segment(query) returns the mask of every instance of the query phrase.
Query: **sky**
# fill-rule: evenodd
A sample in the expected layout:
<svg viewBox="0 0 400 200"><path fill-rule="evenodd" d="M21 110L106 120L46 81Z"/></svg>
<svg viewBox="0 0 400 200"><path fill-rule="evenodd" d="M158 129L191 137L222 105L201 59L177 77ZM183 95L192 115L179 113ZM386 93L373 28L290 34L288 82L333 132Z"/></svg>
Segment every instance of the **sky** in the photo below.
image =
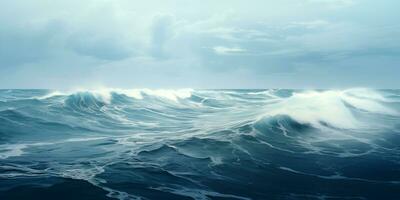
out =
<svg viewBox="0 0 400 200"><path fill-rule="evenodd" d="M104 87L123 88L301 88L340 88L359 87L382 88L400 88L400 1L396 0L203 0L144 0L1 0L0 5L0 88L40 88L59 89Z"/></svg>

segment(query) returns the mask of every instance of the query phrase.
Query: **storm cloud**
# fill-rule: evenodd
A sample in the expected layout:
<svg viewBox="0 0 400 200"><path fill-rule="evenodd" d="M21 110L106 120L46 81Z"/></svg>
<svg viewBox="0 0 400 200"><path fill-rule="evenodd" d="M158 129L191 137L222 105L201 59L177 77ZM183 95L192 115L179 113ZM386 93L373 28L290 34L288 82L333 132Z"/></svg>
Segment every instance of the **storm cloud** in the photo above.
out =
<svg viewBox="0 0 400 200"><path fill-rule="evenodd" d="M395 8L400 8L400 2L393 0L376 1L370 0L325 0L239 1L203 1L169 0L165 1L91 0L82 1L72 0L49 1L45 0L6 0L0 2L0 88L60 88L105 86L128 88L143 87L166 88L329 88L356 87L399 88L400 80L396 77L400 72L400 28L398 22L400 15Z"/></svg>

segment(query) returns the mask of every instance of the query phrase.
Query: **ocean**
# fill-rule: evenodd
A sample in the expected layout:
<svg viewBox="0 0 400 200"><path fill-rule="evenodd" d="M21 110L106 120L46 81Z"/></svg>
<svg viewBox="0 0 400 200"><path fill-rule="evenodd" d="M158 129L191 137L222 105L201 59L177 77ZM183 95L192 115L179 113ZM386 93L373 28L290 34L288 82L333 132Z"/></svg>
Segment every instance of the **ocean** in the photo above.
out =
<svg viewBox="0 0 400 200"><path fill-rule="evenodd" d="M198 200L215 199L325 199L400 199L400 90L376 90L361 88L342 90L297 90L279 89L257 90L195 90L191 89L169 90L135 89L115 89L106 88L95 90L58 91L54 90L0 90L0 200L51 199L92 200L103 199L156 199L165 200L194 199Z"/></svg>

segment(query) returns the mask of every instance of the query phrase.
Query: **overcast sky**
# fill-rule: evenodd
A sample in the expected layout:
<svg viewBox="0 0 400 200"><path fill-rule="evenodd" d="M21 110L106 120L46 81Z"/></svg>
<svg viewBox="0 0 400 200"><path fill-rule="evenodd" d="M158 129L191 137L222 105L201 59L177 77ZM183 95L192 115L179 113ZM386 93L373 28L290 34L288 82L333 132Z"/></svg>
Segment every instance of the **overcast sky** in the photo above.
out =
<svg viewBox="0 0 400 200"><path fill-rule="evenodd" d="M351 87L400 88L400 1L396 0L205 0L141 0L0 0L0 88L68 88L81 87L156 88L344 88Z"/></svg>

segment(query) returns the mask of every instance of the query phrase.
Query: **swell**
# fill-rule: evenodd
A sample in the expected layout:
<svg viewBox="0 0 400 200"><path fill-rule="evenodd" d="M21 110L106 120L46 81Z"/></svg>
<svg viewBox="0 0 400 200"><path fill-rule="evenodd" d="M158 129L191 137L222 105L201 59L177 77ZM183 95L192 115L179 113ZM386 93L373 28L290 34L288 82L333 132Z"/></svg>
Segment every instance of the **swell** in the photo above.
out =
<svg viewBox="0 0 400 200"><path fill-rule="evenodd" d="M314 91L286 90L154 90L144 89L138 90L105 89L101 90L83 90L70 92L44 91L7 93L0 103L0 160L3 166L0 170L0 177L11 181L16 177L45 176L84 180L108 192L108 196L121 199L138 198L159 199L157 195L168 195L172 199L182 199L189 197L196 199L221 198L252 199L271 199L285 196L289 190L292 194L327 195L343 197L327 190L319 190L309 185L326 185L350 193L344 185L356 184L365 191L373 186L379 191L394 191L400 178L398 157L399 153L399 96L397 91L379 91L364 89ZM277 180L280 185L275 182L265 180ZM357 196L365 196L359 192Z"/></svg>
<svg viewBox="0 0 400 200"><path fill-rule="evenodd" d="M50 91L38 97L35 91L32 98L15 99L11 98L0 104L0 117L5 121L28 124L35 121L58 124L63 124L67 126L80 127L80 124L86 124L85 128L100 131L108 129L141 129L160 127L169 127L177 125L188 128L209 129L208 132L226 129L233 129L239 125L245 123L259 124L264 121L274 126L281 126L292 131L309 126L320 129L330 128L339 129L362 129L381 128L380 118L389 118L396 119L399 115L397 108L398 98L387 98L383 92L364 89L355 89L339 91L332 90L326 91L302 91L280 90L245 91L193 90L152 90L146 89L138 90L104 89L102 90L69 92ZM282 122L277 125L276 120Z"/></svg>

